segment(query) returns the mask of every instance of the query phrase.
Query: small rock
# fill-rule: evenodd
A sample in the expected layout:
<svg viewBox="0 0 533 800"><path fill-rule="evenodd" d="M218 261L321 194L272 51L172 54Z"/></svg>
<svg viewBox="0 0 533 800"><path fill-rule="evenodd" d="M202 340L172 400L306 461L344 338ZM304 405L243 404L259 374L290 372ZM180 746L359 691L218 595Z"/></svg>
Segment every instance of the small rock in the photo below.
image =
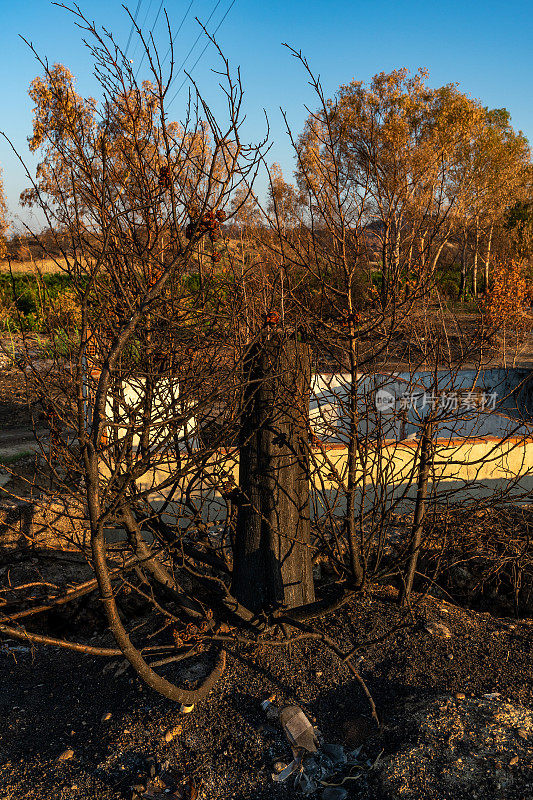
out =
<svg viewBox="0 0 533 800"><path fill-rule="evenodd" d="M285 762L281 761L276 761L273 765L273 769L276 774L280 773L285 769L287 765Z"/></svg>
<svg viewBox="0 0 533 800"><path fill-rule="evenodd" d="M61 753L58 758L58 761L65 761L71 759L74 755L74 751L70 748L68 748Z"/></svg>
<svg viewBox="0 0 533 800"><path fill-rule="evenodd" d="M518 756L514 756L511 760L510 759L509 766L513 766L517 765L519 760Z"/></svg>
<svg viewBox="0 0 533 800"><path fill-rule="evenodd" d="M121 663L117 670L115 671L114 676L115 678L119 677L125 673L129 666L130 666L129 661L125 660L121 662Z"/></svg>
<svg viewBox="0 0 533 800"><path fill-rule="evenodd" d="M452 638L452 634L450 630L447 626L442 623L438 622L430 622L424 626L426 631L432 635L444 639L448 639Z"/></svg>
<svg viewBox="0 0 533 800"><path fill-rule="evenodd" d="M463 700L467 698L466 697L465 693L461 692L456 692L454 695L455 698L459 700Z"/></svg>
<svg viewBox="0 0 533 800"><path fill-rule="evenodd" d="M168 729L165 733L164 738L165 742L169 743L177 736L182 733L182 726L178 724Z"/></svg>
<svg viewBox="0 0 533 800"><path fill-rule="evenodd" d="M107 712L102 716L101 721L102 723L110 720L112 716L112 714L111 712Z"/></svg>
<svg viewBox="0 0 533 800"><path fill-rule="evenodd" d="M156 776L158 769L158 765L156 761L152 758L148 758L146 761L146 767L148 771L149 775L152 779Z"/></svg>

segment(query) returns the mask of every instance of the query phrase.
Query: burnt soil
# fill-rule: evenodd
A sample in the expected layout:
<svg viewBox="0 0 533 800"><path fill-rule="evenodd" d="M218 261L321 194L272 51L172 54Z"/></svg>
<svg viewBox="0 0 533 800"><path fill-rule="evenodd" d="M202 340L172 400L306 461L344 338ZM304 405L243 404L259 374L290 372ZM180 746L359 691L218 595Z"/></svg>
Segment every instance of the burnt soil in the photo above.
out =
<svg viewBox="0 0 533 800"><path fill-rule="evenodd" d="M362 673L378 708L383 728L377 732L370 720L368 702L346 668L319 644L295 644L289 649L244 646L228 651L228 668L208 698L189 715L180 714L178 707L142 685L129 668L122 672L120 659L102 659L39 646L25 652L10 649L23 643L8 642L0 656L1 703L0 756L0 799L5 800L62 800L132 797L132 786L146 784L151 772L171 771L178 783L192 777L201 798L260 800L301 796L288 784L276 785L271 782L272 762L293 758L279 727L267 721L259 703L273 693L278 704L298 703L317 723L326 741L363 747L363 756L373 761L381 751L385 772L375 769L350 786L349 797L391 800L397 797L466 800L475 797L527 800L533 796L533 730L526 731L504 758L520 757L512 768L513 782L493 782L500 765L488 762L474 793L469 783L442 784L437 792L417 778L417 770L409 778L409 790L396 795L385 773L399 753L418 742L422 721L437 710L460 713L461 704L483 704L483 694L498 693L498 703L533 708L532 652L533 622L496 618L487 613L466 610L439 600L427 599L413 609L414 618L404 616L388 590L377 589L325 618L320 625L344 647L362 644ZM425 627L434 620L443 623L453 635L442 639ZM363 645L366 640L377 639L406 620L411 624L380 642ZM94 634L90 644L112 644L107 633ZM165 742L164 732L176 725L182 726L171 742ZM175 664L165 667L165 676L177 678L181 667ZM74 752L65 762L57 759L68 748Z"/></svg>

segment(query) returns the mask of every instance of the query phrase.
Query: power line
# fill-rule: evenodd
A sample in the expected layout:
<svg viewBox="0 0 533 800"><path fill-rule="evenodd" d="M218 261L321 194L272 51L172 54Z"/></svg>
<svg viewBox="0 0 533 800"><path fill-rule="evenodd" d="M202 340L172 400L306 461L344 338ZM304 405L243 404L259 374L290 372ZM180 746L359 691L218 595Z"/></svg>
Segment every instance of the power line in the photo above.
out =
<svg viewBox="0 0 533 800"><path fill-rule="evenodd" d="M155 19L150 32L152 35L160 15L162 8L164 0L161 0ZM142 56L139 66L136 73L135 77L136 79L138 75L144 61L144 58L146 54L146 50L144 50Z"/></svg>
<svg viewBox="0 0 533 800"><path fill-rule="evenodd" d="M229 13L234 4L235 4L236 0L232 0L222 19L221 19L211 37L215 37L216 34ZM208 41L194 64L190 71L192 73L206 51L208 47L211 42ZM167 107L169 107L174 101L187 81L187 76L185 78L176 92L170 101Z"/></svg>
<svg viewBox="0 0 533 800"><path fill-rule="evenodd" d="M189 5L180 23L176 32L171 40L171 46L169 46L168 50L162 62L163 65L170 54L173 45L186 19L195 0L190 0Z"/></svg>
<svg viewBox="0 0 533 800"><path fill-rule="evenodd" d="M149 15L151 8L153 4L153 0L150 0L148 8L144 19L142 24L141 28L144 28L145 25Z"/></svg>
<svg viewBox="0 0 533 800"><path fill-rule="evenodd" d="M191 47L189 51L176 71L176 76L182 69L186 63L196 46L202 35L203 31L200 31L196 39ZM217 0L217 1L205 25L207 25L213 16L221 2L221 0ZM176 79L174 77L174 82Z"/></svg>
<svg viewBox="0 0 533 800"><path fill-rule="evenodd" d="M142 1L143 0L138 0L137 6L134 17L132 23L129 35L125 49L124 54L126 57L131 40L135 27L135 25Z"/></svg>
<svg viewBox="0 0 533 800"><path fill-rule="evenodd" d="M141 32L144 28L150 11L153 4L153 0L150 0L145 16L143 20L142 24L139 25ZM135 55L139 46L140 41L140 37L138 37L135 46L132 56L135 57Z"/></svg>

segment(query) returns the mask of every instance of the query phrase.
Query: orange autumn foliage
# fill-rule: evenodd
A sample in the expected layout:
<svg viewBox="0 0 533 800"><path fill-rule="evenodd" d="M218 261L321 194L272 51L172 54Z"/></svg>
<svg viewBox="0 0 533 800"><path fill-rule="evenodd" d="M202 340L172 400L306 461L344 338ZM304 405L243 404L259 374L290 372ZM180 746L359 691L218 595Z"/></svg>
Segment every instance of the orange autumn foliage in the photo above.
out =
<svg viewBox="0 0 533 800"><path fill-rule="evenodd" d="M494 264L493 271L493 279L491 288L484 300L483 310L487 323L492 327L512 328L518 331L527 325L526 313L531 303L531 293L524 275L522 263L514 261L502 261Z"/></svg>

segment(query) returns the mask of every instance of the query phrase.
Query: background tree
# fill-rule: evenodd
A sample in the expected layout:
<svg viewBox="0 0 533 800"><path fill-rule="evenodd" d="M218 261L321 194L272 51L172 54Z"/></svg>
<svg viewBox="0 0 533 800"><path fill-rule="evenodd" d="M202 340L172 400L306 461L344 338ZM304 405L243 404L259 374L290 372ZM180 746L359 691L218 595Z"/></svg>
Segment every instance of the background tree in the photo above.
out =
<svg viewBox="0 0 533 800"><path fill-rule="evenodd" d="M389 285L394 285L414 270L434 271L440 263L453 231L455 206L462 200L462 184L453 184L451 177L457 154L482 112L452 85L433 90L425 84L426 73L422 71L410 79L404 69L376 75L367 89L360 81L340 87L336 98L326 103L324 109L310 117L299 143L299 161L307 176L311 174L322 195L338 183L337 173L342 177L344 193L342 204L345 213L356 215L360 226L373 240L379 276L381 303L385 307L390 300Z"/></svg>
<svg viewBox="0 0 533 800"><path fill-rule="evenodd" d="M528 141L521 132L515 132L510 124L510 116L506 109L496 109L490 110L485 108L471 135L460 148L456 173L464 192L464 201L462 205L463 224L463 274L461 292L465 292L467 267L466 258L470 258L473 296L477 296L479 285L478 275L480 260L483 265L483 279L484 291L488 290L491 254L498 226L502 226L507 210L523 197L528 185L531 156Z"/></svg>
<svg viewBox="0 0 533 800"><path fill-rule="evenodd" d="M507 209L505 214L503 228L510 242L510 250L513 257L518 258L531 259L533 240L533 202L526 200L516 202L511 207Z"/></svg>
<svg viewBox="0 0 533 800"><path fill-rule="evenodd" d="M492 283L484 299L483 309L489 330L496 336L501 338L501 349L504 365L507 365L507 355L510 349L515 354L511 362L514 367L519 350L519 346L524 342L525 335L530 329L530 320L528 314L531 303L531 293L528 289L523 262L507 260L495 262L493 269Z"/></svg>
<svg viewBox="0 0 533 800"><path fill-rule="evenodd" d="M268 190L268 200L267 209L269 214L278 217L279 223L288 228L299 225L299 218L298 209L300 201L294 186L287 183L284 179L282 170L278 163L273 163L270 169L269 174L270 184Z"/></svg>
<svg viewBox="0 0 533 800"><path fill-rule="evenodd" d="M95 101L91 98L84 100L75 91L73 74L61 64L55 64L50 68L46 67L44 77L36 77L29 88L29 95L34 103L33 116L33 135L28 139L30 152L39 152L42 156L42 160L37 167L35 185L21 194L22 205L30 205L38 203L40 191L51 201L48 213L57 212L65 206L64 200L72 195L73 169L75 165L76 147L94 132L95 122ZM62 225L65 220L51 218L49 224Z"/></svg>

